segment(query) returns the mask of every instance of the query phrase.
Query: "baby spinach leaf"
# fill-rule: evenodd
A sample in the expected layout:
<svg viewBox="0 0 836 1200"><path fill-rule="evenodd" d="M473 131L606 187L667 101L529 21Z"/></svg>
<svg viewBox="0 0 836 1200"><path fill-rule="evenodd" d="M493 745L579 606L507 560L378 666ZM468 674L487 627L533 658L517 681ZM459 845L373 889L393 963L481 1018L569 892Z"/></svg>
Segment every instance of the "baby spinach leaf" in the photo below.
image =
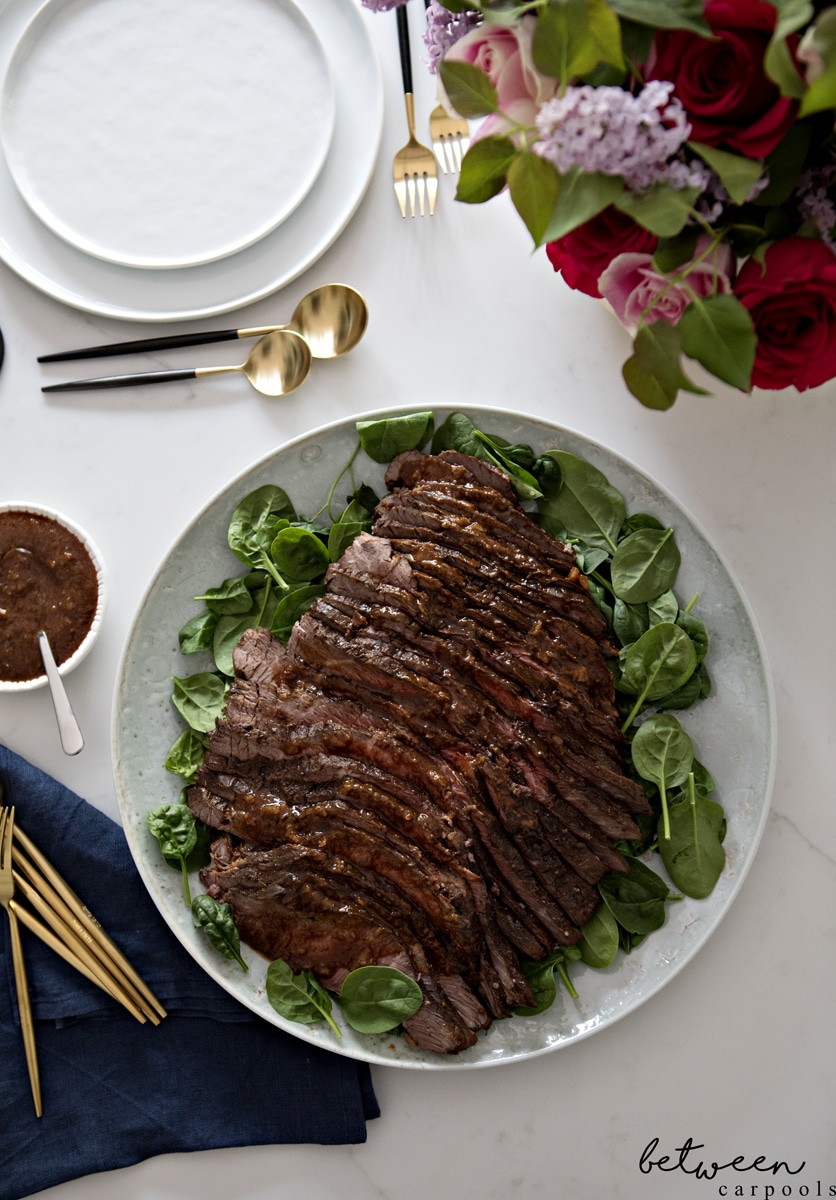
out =
<svg viewBox="0 0 836 1200"><path fill-rule="evenodd" d="M623 498L600 471L589 463L568 452L552 450L547 453L556 460L561 469L563 482L557 496L544 497L539 504L540 512L558 523L591 546L603 549L610 553L615 551L618 533L625 519L625 506Z"/></svg>
<svg viewBox="0 0 836 1200"><path fill-rule="evenodd" d="M627 516L623 524L619 534L619 541L624 539L630 534L641 529L646 529L663 530L665 527L656 517L649 513L638 512Z"/></svg>
<svg viewBox="0 0 836 1200"><path fill-rule="evenodd" d="M355 969L346 976L339 995L341 1010L348 1024L361 1033L381 1033L394 1029L417 1012L423 1003L423 995L417 982L396 968L386 966L374 965Z"/></svg>
<svg viewBox="0 0 836 1200"><path fill-rule="evenodd" d="M399 454L410 450L422 448L433 433L434 415L430 410L394 417L356 422L356 427L363 450L373 461L387 464Z"/></svg>
<svg viewBox="0 0 836 1200"><path fill-rule="evenodd" d="M629 860L629 874L609 873L602 878L597 887L606 905L619 924L630 934L643 935L661 927L665 920L665 902L671 895L669 888L662 878L640 860L634 858Z"/></svg>
<svg viewBox="0 0 836 1200"><path fill-rule="evenodd" d="M186 654L211 650L214 635L214 631L218 618L217 614L209 611L203 611L187 621L178 634L178 642L181 653Z"/></svg>
<svg viewBox="0 0 836 1200"><path fill-rule="evenodd" d="M187 859L196 846L197 838L196 821L188 807L182 804L162 804L152 809L148 814L146 819L149 830L159 843L161 851L166 860L176 862L181 870L186 904L191 906L191 901L188 877Z"/></svg>
<svg viewBox="0 0 836 1200"><path fill-rule="evenodd" d="M227 682L212 672L201 672L188 677L172 677L174 688L172 695L172 702L191 728L199 732L209 733L214 730L217 718L223 715L227 694Z"/></svg>
<svg viewBox="0 0 836 1200"><path fill-rule="evenodd" d="M165 769L184 778L188 784L193 781L196 770L202 762L208 745L208 738L204 733L200 733L192 729L187 729L178 737L169 750L165 763Z"/></svg>
<svg viewBox="0 0 836 1200"><path fill-rule="evenodd" d="M669 589L648 602L647 606L649 625L657 624L664 621L676 622L679 612L679 605L673 590Z"/></svg>
<svg viewBox="0 0 836 1200"><path fill-rule="evenodd" d="M613 914L606 904L601 904L595 914L583 927L582 932L583 936L579 945L582 960L586 965L598 969L606 968L615 960L619 946L619 937L618 924Z"/></svg>
<svg viewBox="0 0 836 1200"><path fill-rule="evenodd" d="M193 924L204 932L213 947L225 957L238 962L243 970L247 972L248 968L240 953L240 937L232 917L229 904L219 902L207 895L201 895L194 898L191 905Z"/></svg>
<svg viewBox="0 0 836 1200"><path fill-rule="evenodd" d="M483 450L479 457L502 470L511 480L521 500L535 500L541 498L543 494L539 487L537 479L528 468L533 465L534 455L530 447L524 444L509 445L502 439L487 434L477 429L473 434Z"/></svg>
<svg viewBox="0 0 836 1200"><path fill-rule="evenodd" d="M636 604L652 600L671 588L680 567L681 557L671 528L661 531L650 529L641 529L630 534L618 544L613 555L611 566L612 585L616 595L627 603Z"/></svg>
<svg viewBox="0 0 836 1200"><path fill-rule="evenodd" d="M276 608L270 630L280 640L286 644L296 622L318 597L325 593L325 586L321 584L309 584L295 588L285 595L279 602Z"/></svg>
<svg viewBox="0 0 836 1200"><path fill-rule="evenodd" d="M293 583L310 582L321 577L324 573L330 561L328 550L324 542L315 534L306 529L295 526L289 526L280 530L271 545L271 556L285 580Z"/></svg>
<svg viewBox="0 0 836 1200"><path fill-rule="evenodd" d="M220 615L231 615L240 614L248 611L252 604L252 597L244 578L240 577L226 579L219 587L210 588L202 595L194 597L196 601L204 603L210 612Z"/></svg>
<svg viewBox="0 0 836 1200"><path fill-rule="evenodd" d="M670 837L667 790L685 783L691 771L694 759L693 743L676 718L668 714L659 714L649 718L639 726L631 742L632 766L641 777L656 784L661 800L662 812L663 840Z"/></svg>
<svg viewBox="0 0 836 1200"><path fill-rule="evenodd" d="M635 642L621 651L619 655L620 676L618 685L621 690L637 698L622 728L627 729L645 702L660 699L680 687L690 678L697 666L697 654L692 640L682 628L672 622L661 622L654 625Z"/></svg>
<svg viewBox="0 0 836 1200"><path fill-rule="evenodd" d="M557 996L557 975L571 997L577 1000L578 994L568 973L568 964L579 960L582 952L576 947L558 947L540 961L523 960L520 965L531 988L535 1001L534 1006L513 1006L512 1010L515 1015L524 1016L538 1015L552 1006Z"/></svg>
<svg viewBox="0 0 836 1200"><path fill-rule="evenodd" d="M537 481L544 498L549 499L555 498L559 492L563 482L562 472L558 463L553 457L547 454L536 457L531 469Z"/></svg>
<svg viewBox="0 0 836 1200"><path fill-rule="evenodd" d="M676 617L676 624L688 634L694 644L698 663L702 662L708 650L709 640L705 623L691 612L683 611Z"/></svg>
<svg viewBox="0 0 836 1200"><path fill-rule="evenodd" d="M613 628L616 636L622 647L628 646L639 639L647 630L649 626L648 608L645 604L632 605L619 598L615 600L613 607Z"/></svg>
<svg viewBox="0 0 836 1200"><path fill-rule="evenodd" d="M266 585L250 596L251 604L247 612L240 616L220 617L216 626L212 649L216 667L224 676L232 678L234 674L233 652L244 633L249 629L269 628L272 622L277 602L274 595L271 582L268 577Z"/></svg>
<svg viewBox="0 0 836 1200"><path fill-rule="evenodd" d="M228 543L234 554L249 566L268 569L266 560L280 520L288 521L297 520L297 514L286 492L276 485L264 485L246 496L234 510L228 532Z"/></svg>
<svg viewBox="0 0 836 1200"><path fill-rule="evenodd" d="M659 836L659 853L671 880L680 891L692 898L702 899L711 893L725 866L725 854L722 843L725 836L726 824L722 806L697 792L692 773L688 780L687 798L679 799L670 806L669 838Z"/></svg>
<svg viewBox="0 0 836 1200"><path fill-rule="evenodd" d="M710 694L711 686L710 678L704 664L703 662L681 688L664 696L661 701L665 709L684 709L689 708L699 700L704 699Z"/></svg>
<svg viewBox="0 0 836 1200"><path fill-rule="evenodd" d="M333 1002L309 969L295 974L288 963L281 959L276 959L268 966L266 978L266 993L269 1002L276 1012L287 1019L301 1024L314 1024L325 1018L338 1038L343 1035L331 1015Z"/></svg>
<svg viewBox="0 0 836 1200"><path fill-rule="evenodd" d="M445 450L454 450L458 452L480 458L482 454L482 447L477 436L476 427L466 414L458 412L453 412L446 419L434 432L431 448L432 454L438 454Z"/></svg>

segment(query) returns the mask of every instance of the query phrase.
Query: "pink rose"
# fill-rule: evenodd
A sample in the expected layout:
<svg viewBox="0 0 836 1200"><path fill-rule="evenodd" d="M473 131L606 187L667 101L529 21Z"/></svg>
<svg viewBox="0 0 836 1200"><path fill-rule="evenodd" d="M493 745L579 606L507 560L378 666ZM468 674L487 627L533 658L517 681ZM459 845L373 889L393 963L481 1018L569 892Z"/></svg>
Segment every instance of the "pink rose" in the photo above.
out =
<svg viewBox="0 0 836 1200"><path fill-rule="evenodd" d="M644 253L626 253L618 255L601 275L598 284L601 295L611 306L623 324L631 329L637 327L642 319L652 322L661 318L675 325L692 299L731 291L732 254L728 245L720 244L704 259L699 259L710 241L704 236L699 240L692 262L677 269L674 281L655 270L651 254Z"/></svg>
<svg viewBox="0 0 836 1200"><path fill-rule="evenodd" d="M487 117L476 134L475 138L504 133L516 125L532 126L539 106L556 95L558 82L539 73L533 64L532 43L536 17L524 17L518 26L512 28L499 26L486 22L459 39L445 55L445 62L465 62L479 68L489 79L496 90L500 112Z"/></svg>

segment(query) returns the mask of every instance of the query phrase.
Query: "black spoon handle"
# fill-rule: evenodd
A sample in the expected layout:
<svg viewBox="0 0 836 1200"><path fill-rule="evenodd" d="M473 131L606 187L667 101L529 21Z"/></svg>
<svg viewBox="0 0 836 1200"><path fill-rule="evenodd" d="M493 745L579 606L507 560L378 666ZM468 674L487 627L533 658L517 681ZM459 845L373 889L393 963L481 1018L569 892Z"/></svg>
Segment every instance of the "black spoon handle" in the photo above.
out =
<svg viewBox="0 0 836 1200"><path fill-rule="evenodd" d="M398 7L396 12L400 58L401 64L404 94L413 94L413 85L407 13L405 4Z"/></svg>
<svg viewBox="0 0 836 1200"><path fill-rule="evenodd" d="M84 380L79 380L49 385L42 387L42 392L54 392L92 390L127 387L191 379L197 378L197 368L147 372L110 376Z"/></svg>
<svg viewBox="0 0 836 1200"><path fill-rule="evenodd" d="M44 363L113 356L141 352L161 350L238 339L240 330L235 329L225 329L179 334L127 341L47 354L38 357L37 362Z"/></svg>

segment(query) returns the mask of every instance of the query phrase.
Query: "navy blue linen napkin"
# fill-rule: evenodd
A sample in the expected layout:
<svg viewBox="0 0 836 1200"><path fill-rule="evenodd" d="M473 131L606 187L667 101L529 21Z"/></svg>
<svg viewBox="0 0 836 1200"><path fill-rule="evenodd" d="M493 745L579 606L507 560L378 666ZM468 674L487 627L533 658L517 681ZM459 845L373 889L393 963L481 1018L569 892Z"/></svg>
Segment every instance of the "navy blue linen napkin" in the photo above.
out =
<svg viewBox="0 0 836 1200"><path fill-rule="evenodd" d="M103 813L0 744L0 775L7 804L14 805L22 829L90 908L169 1012L158 1026L140 1023L23 928L24 952L34 1016L45 1115L34 1115L19 1023L7 920L0 917L0 1200L17 1200L67 1180L130 1165L160 1154L223 1147L287 1143L346 1144L366 1141L366 1121L379 1115L368 1065L309 1045L271 1025L235 1000L195 963L167 927L137 873L121 828Z"/></svg>

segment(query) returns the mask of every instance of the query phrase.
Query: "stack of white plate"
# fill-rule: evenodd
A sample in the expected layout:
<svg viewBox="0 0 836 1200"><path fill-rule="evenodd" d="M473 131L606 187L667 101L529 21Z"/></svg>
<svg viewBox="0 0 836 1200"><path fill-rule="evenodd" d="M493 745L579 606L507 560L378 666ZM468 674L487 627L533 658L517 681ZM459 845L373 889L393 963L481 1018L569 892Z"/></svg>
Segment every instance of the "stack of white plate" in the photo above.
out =
<svg viewBox="0 0 836 1200"><path fill-rule="evenodd" d="M307 269L343 231L365 192L379 149L383 110L381 75L362 14L355 0L245 0L0 0L0 258L29 282L59 300L88 311L135 320L173 320L221 313L268 295Z"/></svg>

